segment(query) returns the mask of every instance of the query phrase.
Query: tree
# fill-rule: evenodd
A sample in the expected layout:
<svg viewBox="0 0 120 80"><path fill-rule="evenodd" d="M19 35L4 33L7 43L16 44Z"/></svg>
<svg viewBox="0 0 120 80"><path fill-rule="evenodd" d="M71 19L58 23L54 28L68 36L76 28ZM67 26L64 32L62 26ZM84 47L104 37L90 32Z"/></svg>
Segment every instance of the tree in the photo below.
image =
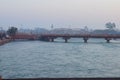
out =
<svg viewBox="0 0 120 80"><path fill-rule="evenodd" d="M14 26L10 27L7 31L7 34L10 36L15 36L16 32L17 34L18 29L15 27Z"/></svg>
<svg viewBox="0 0 120 80"><path fill-rule="evenodd" d="M109 22L105 24L106 28L111 29L109 30L114 30L112 29L116 28L116 24L114 23Z"/></svg>

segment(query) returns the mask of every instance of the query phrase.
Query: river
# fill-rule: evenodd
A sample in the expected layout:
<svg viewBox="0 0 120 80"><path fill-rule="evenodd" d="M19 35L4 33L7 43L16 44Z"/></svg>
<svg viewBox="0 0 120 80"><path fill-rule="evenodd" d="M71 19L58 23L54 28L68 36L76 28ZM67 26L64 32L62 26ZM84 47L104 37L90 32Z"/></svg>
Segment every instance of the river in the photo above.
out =
<svg viewBox="0 0 120 80"><path fill-rule="evenodd" d="M54 42L31 41L16 41L9 43L6 44L2 46L0 46L0 75L4 78L47 78L45 77L54 78L71 78L76 77L80 78L85 77L120 77L120 41L114 41L111 43L106 43L106 41L101 39L88 40L88 43L83 43L83 40L81 39L70 39L68 43L64 43L64 41L59 39Z"/></svg>

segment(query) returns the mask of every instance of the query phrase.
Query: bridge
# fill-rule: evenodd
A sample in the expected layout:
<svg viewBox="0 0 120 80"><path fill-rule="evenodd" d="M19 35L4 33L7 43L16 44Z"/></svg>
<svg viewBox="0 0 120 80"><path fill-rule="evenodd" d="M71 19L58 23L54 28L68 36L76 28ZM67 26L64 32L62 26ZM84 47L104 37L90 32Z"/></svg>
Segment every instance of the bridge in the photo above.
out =
<svg viewBox="0 0 120 80"><path fill-rule="evenodd" d="M120 34L44 34L40 36L40 39L44 41L47 41L54 42L54 39L59 38L61 38L65 40L65 43L67 43L70 38L83 38L85 44L86 42L87 44L88 39L91 38L101 38L105 39L108 44L110 41L110 40L115 39L116 39L120 38Z"/></svg>
<svg viewBox="0 0 120 80"><path fill-rule="evenodd" d="M39 40L44 41L55 42L53 41L57 38L62 38L65 42L66 44L70 38L83 38L84 43L87 43L90 38L101 38L105 39L108 44L110 41L110 40L115 39L119 39L120 38L120 34L41 34L37 35L33 34L18 33L16 35L11 38L16 39L20 39L35 40Z"/></svg>

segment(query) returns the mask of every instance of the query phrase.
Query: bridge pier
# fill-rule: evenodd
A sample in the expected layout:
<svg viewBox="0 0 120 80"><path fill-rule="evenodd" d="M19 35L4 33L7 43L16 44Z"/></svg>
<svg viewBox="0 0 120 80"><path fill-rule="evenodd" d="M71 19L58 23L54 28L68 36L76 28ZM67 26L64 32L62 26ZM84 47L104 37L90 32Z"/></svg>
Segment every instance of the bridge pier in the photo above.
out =
<svg viewBox="0 0 120 80"><path fill-rule="evenodd" d="M83 37L84 43L87 43L88 39L86 36L84 39Z"/></svg>
<svg viewBox="0 0 120 80"><path fill-rule="evenodd" d="M68 41L67 37L66 39L65 37L65 43L69 42Z"/></svg>
<svg viewBox="0 0 120 80"><path fill-rule="evenodd" d="M109 43L110 43L111 38L105 38L106 42Z"/></svg>
<svg viewBox="0 0 120 80"><path fill-rule="evenodd" d="M68 43L68 39L71 39L68 37L63 37L63 38L65 41L65 43Z"/></svg>
<svg viewBox="0 0 120 80"><path fill-rule="evenodd" d="M110 40L108 39L105 41L108 43L110 43Z"/></svg>
<svg viewBox="0 0 120 80"><path fill-rule="evenodd" d="M54 38L50 38L50 42L54 42Z"/></svg>
<svg viewBox="0 0 120 80"><path fill-rule="evenodd" d="M54 38L52 38L51 41L54 42Z"/></svg>

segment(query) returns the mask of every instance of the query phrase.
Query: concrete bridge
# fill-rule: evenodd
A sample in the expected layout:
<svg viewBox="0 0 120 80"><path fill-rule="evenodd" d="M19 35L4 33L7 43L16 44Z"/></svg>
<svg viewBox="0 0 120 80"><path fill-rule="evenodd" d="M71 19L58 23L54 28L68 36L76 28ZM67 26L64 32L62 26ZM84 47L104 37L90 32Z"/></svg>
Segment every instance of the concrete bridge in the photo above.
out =
<svg viewBox="0 0 120 80"><path fill-rule="evenodd" d="M88 39L91 38L101 38L105 39L108 44L110 41L110 40L120 38L120 34L44 34L40 36L40 39L44 41L49 41L54 42L54 39L59 38L61 38L65 40L65 43L67 43L70 38L83 38L84 42L87 43Z"/></svg>
<svg viewBox="0 0 120 80"><path fill-rule="evenodd" d="M55 42L53 41L57 38L62 38L65 42L66 44L70 38L83 38L84 43L87 43L90 38L101 38L105 39L108 44L110 41L110 40L115 39L120 39L120 34L42 34L38 35L32 34L18 33L16 35L11 38L16 39L21 39L34 40L38 40L38 39L42 41L46 41Z"/></svg>

